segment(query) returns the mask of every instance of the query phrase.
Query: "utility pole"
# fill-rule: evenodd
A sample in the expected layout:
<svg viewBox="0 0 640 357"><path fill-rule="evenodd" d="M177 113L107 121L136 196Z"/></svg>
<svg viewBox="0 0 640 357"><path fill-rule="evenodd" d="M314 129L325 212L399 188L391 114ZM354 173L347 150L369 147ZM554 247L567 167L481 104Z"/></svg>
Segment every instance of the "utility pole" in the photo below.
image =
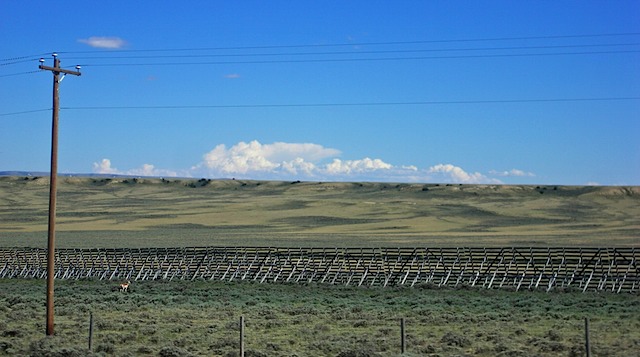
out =
<svg viewBox="0 0 640 357"><path fill-rule="evenodd" d="M58 124L59 102L59 84L66 74L80 76L80 66L76 66L76 71L62 69L56 53L53 54L54 62L54 67L44 66L44 58L41 58L39 68L42 70L47 70L53 72L53 97L52 120L51 162L50 177L49 219L48 222L48 245L47 268L47 285L46 308L46 335L50 336L54 334L54 282L55 242L56 195L57 189L57 167L58 145Z"/></svg>

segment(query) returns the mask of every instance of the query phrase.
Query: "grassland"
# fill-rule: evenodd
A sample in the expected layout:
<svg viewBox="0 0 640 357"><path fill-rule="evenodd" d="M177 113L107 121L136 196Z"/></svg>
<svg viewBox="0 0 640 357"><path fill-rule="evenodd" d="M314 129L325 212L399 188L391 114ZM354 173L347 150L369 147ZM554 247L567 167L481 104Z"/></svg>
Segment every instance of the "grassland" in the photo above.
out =
<svg viewBox="0 0 640 357"><path fill-rule="evenodd" d="M180 180L121 178L59 178L57 220L57 246L73 248L99 247L202 246L216 245L233 246L251 245L274 246L619 246L638 246L640 242L640 187L524 186L365 183L279 182L236 180ZM0 177L0 245L44 247L46 243L48 199L48 177Z"/></svg>
<svg viewBox="0 0 640 357"><path fill-rule="evenodd" d="M551 293L525 291L517 293L502 290L442 290L428 286L409 288L361 288L325 285L258 284L249 282L173 281L133 282L130 294L112 290L117 283L105 281L57 281L56 332L55 337L44 338L44 280L0 280L0 355L41 356L238 356L239 316L246 319L245 346L248 356L400 356L400 318L406 318L407 356L584 356L584 318L589 317L593 356L636 356L640 348L640 298L636 295L597 294L568 291ZM89 313L94 314L94 334L93 351L88 350Z"/></svg>
<svg viewBox="0 0 640 357"><path fill-rule="evenodd" d="M90 280L56 281L56 335L44 338L45 281L40 280L0 279L0 355L48 356L238 356L238 319L246 317L246 356L399 356L399 319L406 318L408 356L584 356L583 318L590 317L593 355L634 356L640 351L640 297L636 294L586 293L557 290L551 293L528 291L438 289L432 286L389 288L363 288L323 285L254 284L250 282L190 281L135 281L127 295L113 290L115 282ZM180 180L117 178L63 178L59 179L56 245L63 248L217 246L355 247L424 246L640 246L640 187L510 186L365 183L279 182L235 180ZM0 247L46 247L49 179L37 177L0 177ZM94 349L87 350L89 314L95 314Z"/></svg>

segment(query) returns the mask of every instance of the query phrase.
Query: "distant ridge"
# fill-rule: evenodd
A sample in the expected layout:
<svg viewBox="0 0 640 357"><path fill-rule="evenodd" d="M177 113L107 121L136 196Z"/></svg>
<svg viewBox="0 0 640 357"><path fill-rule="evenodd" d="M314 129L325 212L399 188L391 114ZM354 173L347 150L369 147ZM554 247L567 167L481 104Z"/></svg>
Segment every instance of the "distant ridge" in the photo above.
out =
<svg viewBox="0 0 640 357"><path fill-rule="evenodd" d="M49 176L50 174L49 172L27 171L0 171L0 176L23 176L34 177ZM90 174L82 173L78 174L74 173L58 173L58 176L63 177L90 177L88 178L95 177L108 178L123 177L133 177L130 175L104 174Z"/></svg>
<svg viewBox="0 0 640 357"><path fill-rule="evenodd" d="M161 179L163 178L175 180L199 180L195 177L179 177L173 176L169 177L157 176L128 175L122 174L112 174L90 173L58 173L59 178L60 177L95 178L134 178L157 179ZM0 177L47 177L51 174L49 172L31 171L0 171ZM217 180L233 180L233 178L214 178Z"/></svg>

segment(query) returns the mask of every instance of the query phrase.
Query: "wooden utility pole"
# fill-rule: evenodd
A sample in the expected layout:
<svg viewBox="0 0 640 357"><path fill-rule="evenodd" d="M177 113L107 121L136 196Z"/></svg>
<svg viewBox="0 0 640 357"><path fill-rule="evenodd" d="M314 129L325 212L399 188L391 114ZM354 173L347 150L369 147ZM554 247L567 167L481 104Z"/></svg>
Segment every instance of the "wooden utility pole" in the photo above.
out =
<svg viewBox="0 0 640 357"><path fill-rule="evenodd" d="M50 175L50 190L49 209L48 232L47 280L46 313L46 335L50 336L54 334L54 281L55 241L56 196L57 188L58 125L59 101L59 83L66 74L80 76L80 66L76 66L76 71L62 69L57 54L53 53L54 67L44 66L44 59L40 59L40 69L53 72L53 97L52 120L51 162Z"/></svg>

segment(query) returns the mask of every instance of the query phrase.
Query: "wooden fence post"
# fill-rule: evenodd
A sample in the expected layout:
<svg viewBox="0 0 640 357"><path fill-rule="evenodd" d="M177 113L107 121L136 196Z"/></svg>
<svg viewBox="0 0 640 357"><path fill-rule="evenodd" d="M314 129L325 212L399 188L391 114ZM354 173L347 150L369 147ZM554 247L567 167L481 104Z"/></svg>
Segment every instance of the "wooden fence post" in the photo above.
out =
<svg viewBox="0 0 640 357"><path fill-rule="evenodd" d="M588 317L586 318L585 319L585 342L586 356L589 357L591 356L590 349L590 336L589 325L589 321Z"/></svg>
<svg viewBox="0 0 640 357"><path fill-rule="evenodd" d="M400 322L401 338L401 352L403 355L406 351L406 344L405 325L405 318L401 318Z"/></svg>
<svg viewBox="0 0 640 357"><path fill-rule="evenodd" d="M241 316L240 319L240 333L239 346L240 354L239 352L240 357L244 357L245 356L244 345L244 316Z"/></svg>
<svg viewBox="0 0 640 357"><path fill-rule="evenodd" d="M93 341L93 327L94 323L93 314L94 313L90 312L89 331L88 347L89 351L92 351Z"/></svg>

